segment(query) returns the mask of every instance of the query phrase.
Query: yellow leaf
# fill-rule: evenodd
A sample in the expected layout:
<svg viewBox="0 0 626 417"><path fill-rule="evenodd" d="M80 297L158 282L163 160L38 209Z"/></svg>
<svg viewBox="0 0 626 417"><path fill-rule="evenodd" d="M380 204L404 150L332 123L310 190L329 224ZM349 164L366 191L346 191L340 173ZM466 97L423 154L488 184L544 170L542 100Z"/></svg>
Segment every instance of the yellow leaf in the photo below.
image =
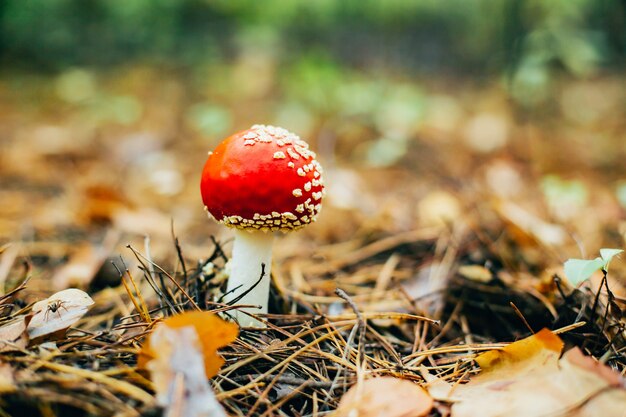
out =
<svg viewBox="0 0 626 417"><path fill-rule="evenodd" d="M518 341L511 344L500 350L494 350L486 352L480 355L475 359L483 371L494 370L500 367L509 366L513 363L518 363L540 353L545 349L549 351L559 353L563 348L563 343L559 337L547 329L543 329L533 336Z"/></svg>
<svg viewBox="0 0 626 417"><path fill-rule="evenodd" d="M194 328L197 334L201 347L204 358L205 370L207 377L210 378L216 375L225 361L217 354L217 350L233 342L236 338L238 334L238 326L233 323L224 321L212 312L193 311L169 317L157 325L160 326L167 326L171 328L177 329L190 326ZM138 367L145 370L147 363L158 355L158 349L154 350L152 349L150 336L147 338L138 357Z"/></svg>

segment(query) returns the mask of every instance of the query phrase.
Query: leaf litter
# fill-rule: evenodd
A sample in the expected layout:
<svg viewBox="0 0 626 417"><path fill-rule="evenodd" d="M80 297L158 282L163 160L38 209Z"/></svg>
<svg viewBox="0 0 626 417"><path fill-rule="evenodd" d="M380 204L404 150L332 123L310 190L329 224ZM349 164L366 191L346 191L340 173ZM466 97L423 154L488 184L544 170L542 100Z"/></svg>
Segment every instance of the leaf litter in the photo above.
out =
<svg viewBox="0 0 626 417"><path fill-rule="evenodd" d="M562 358L546 349L569 376L563 387L576 380L612 387L581 401L560 403L559 415L574 416L610 398L617 411L623 392L612 381L626 369L624 263L614 258L609 276L595 275L573 287L561 265L569 258L587 259L601 247L624 247L623 208L612 193L611 184L626 174L621 167L623 152L616 149L613 162L602 159L614 172L597 172L593 158L606 153L573 145L534 120L519 126L507 117L507 142L492 142L492 150L476 147L475 126L489 122L490 106L508 106L503 91L470 91L450 95L464 111L458 126L470 126L473 133L452 132L444 134L427 126L417 132L393 167L364 166L352 138L376 144L376 129L345 120L324 122L302 136L337 143L336 153L319 156L338 160L337 167L329 167L328 178L341 178L330 192L318 224L298 235L286 235L277 246L270 307L267 330L240 329L235 341L218 349L209 361L202 346L204 330L189 332L190 326L167 328L166 321L202 310L226 317L235 306L222 303L231 235L207 221L198 205L196 176L208 146L206 139L193 132L182 142L173 129L181 119L168 102L180 106L183 85L176 79L153 83L158 100L142 91L130 91L145 103L144 118L138 126L81 125L72 109L58 109L58 127L36 118L25 123L16 106L7 105L1 117L9 134L2 150L0 198L12 204L0 204L0 280L5 288L0 299L0 411L3 415L62 416L158 416L166 408L173 417L196 407L186 390L208 395L210 388L228 416L324 416L340 408L346 393L391 381L416 391L428 386L435 399L427 416L455 415L461 403L433 394L432 386L453 387L453 394L490 375L507 396L519 380L512 376L503 384L495 368L487 373L479 365L481 352L505 352L508 346L546 328L559 335L567 351ZM49 299L55 282L80 287L94 300L83 315L57 333L28 338L29 315L44 324L62 319L71 305ZM575 181L589 194L572 215L541 195L542 174ZM189 181L165 193L144 177L144 170L165 159ZM38 152L51 131L61 132L69 151ZM613 116L607 123L607 133L623 131L623 118ZM129 150L145 141L148 134L158 138L134 153ZM144 359L156 333L159 350ZM251 102L245 114L265 114ZM199 382L202 361L209 386ZM395 398L372 393L372 402ZM233 111L240 123L248 116ZM105 237L119 237L120 247Z"/></svg>
<svg viewBox="0 0 626 417"><path fill-rule="evenodd" d="M217 354L217 349L233 342L237 338L238 328L236 324L222 320L212 313L194 311L173 316L158 324L143 345L138 358L138 367L149 371L155 390L158 404L165 408L164 416L215 417L226 416L225 412L219 404L207 379L215 376L225 361Z"/></svg>
<svg viewBox="0 0 626 417"><path fill-rule="evenodd" d="M626 403L626 380L617 372L583 354L577 346L560 355L564 345L560 338L546 328L534 335L511 344L499 350L489 351L474 358L481 369L480 373L470 378L468 383L456 386L432 376L426 375L432 385L430 392L436 399L452 402L451 414L458 417L477 416L555 416L559 415L578 416L624 416L624 408L620 406Z"/></svg>
<svg viewBox="0 0 626 417"><path fill-rule="evenodd" d="M457 272L440 294L428 294L419 307L395 282L405 270L401 259L410 259L410 249L426 245L436 250L434 236L423 232L371 241L353 250L328 254L324 262L355 271L350 275L340 276L338 285L351 288L353 296L324 295L324 280L309 280L309 294L282 292L279 285L273 289L272 303L290 303L295 313L267 315L267 331L241 329L238 338L236 325L227 322L225 330L215 333L221 319L205 310L227 314L233 307L219 302L220 284L210 279L223 273L227 259L221 245L216 242L210 256L184 276L182 270L170 273L155 263L151 268L140 253L142 279L123 271L125 286L100 292L90 314L68 330L51 349L39 343L19 350L32 353L14 358L10 366L15 376L9 400L12 407L24 407L40 396L66 410L80 410L95 415L112 415L133 409L146 416L163 407L177 415L201 415L202 409L213 394L229 416L245 409L253 415L296 414L307 410L314 415L337 409L346 416L355 392L391 385L367 396L373 405L357 415L377 415L372 410L398 403L390 392L416 391L411 415L437 415L451 409L453 415L461 415L455 398L437 398L428 414L429 397L419 390L430 383L423 371L460 389L471 386L472 375L480 370L472 364L484 365L485 357L476 354L495 349L495 354L515 349L516 344L496 343L467 330L482 325L481 333L499 335L507 328L517 336L528 332L513 311L503 315L495 327L484 321L485 314L508 307L498 300L513 300L524 312L543 311L540 315L526 317L530 323L545 322L549 300L519 289L491 285L502 272L496 270L490 282L481 270L478 281L467 269ZM562 299L554 299L553 310L570 322L559 330L569 343L577 344L598 357L607 352L601 347L618 336L611 314L605 317L603 301L599 301L592 318L593 293L574 288ZM32 305L33 317L55 320L67 313L62 307L54 313L49 310L50 303L81 299L65 307L90 307L80 290L68 290ZM381 294L372 293L388 258L383 253L399 253L393 280ZM433 296L441 300L441 321L428 318ZM621 353L612 351L606 362L618 370L623 365ZM481 299L490 307L481 312L475 303ZM323 311L335 304L340 308L331 316ZM214 376L211 386L198 382L207 380L201 375ZM192 410L196 414L176 414L175 410ZM100 408L96 411L87 399L95 399ZM167 276L177 276L178 286L168 281ZM291 270L288 260L278 274ZM597 332L593 337L584 336L583 330ZM138 288L142 282L150 283L144 290ZM64 396L68 388L77 395ZM305 272L307 261L298 261ZM67 380L61 389L58 378ZM106 401L112 394L118 401ZM392 384L403 384L396 391Z"/></svg>

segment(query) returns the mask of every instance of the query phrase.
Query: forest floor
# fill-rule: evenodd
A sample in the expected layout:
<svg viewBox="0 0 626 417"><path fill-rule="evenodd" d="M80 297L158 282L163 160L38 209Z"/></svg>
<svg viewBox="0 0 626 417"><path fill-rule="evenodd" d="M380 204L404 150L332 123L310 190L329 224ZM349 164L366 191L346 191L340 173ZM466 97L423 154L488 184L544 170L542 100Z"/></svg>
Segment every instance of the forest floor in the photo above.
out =
<svg viewBox="0 0 626 417"><path fill-rule="evenodd" d="M623 248L626 234L626 152L623 80L607 76L592 82L565 82L555 87L554 99L538 111L521 111L498 86L466 84L458 80L424 87L425 108L419 124L406 125L400 104L374 121L364 115L340 117L313 111L296 113L305 127L288 126L310 142L325 170L327 193L318 222L298 232L279 236L276 242L268 329L241 329L236 341L219 351L226 363L210 383L228 415L324 415L337 408L346 390L373 376L394 376L428 388L434 381L462 386L481 372L474 358L482 352L502 349L547 327L560 337L566 350L576 347L622 377L626 371L626 263L618 257L612 263L605 283L600 272L580 284L568 281L562 266L570 258L593 259L601 248ZM78 99L63 89L65 80L42 77L4 77L0 83L0 387L0 415L92 416L159 415L154 383L147 372L137 368L137 353L159 319L193 309L222 310L229 307L219 302L226 276L224 268L231 249L231 232L206 217L199 195L199 177L206 155L222 136L197 127L236 119L237 126L277 120L258 96L243 108L221 97L229 116L194 105L199 99L179 77L140 67L99 76L98 93ZM81 288L94 299L90 311L67 331L28 341L13 325L31 315L32 304L66 288ZM463 415L431 390L435 403L427 415ZM558 415L593 415L595 395ZM382 137L379 131L393 125L400 125L402 140Z"/></svg>

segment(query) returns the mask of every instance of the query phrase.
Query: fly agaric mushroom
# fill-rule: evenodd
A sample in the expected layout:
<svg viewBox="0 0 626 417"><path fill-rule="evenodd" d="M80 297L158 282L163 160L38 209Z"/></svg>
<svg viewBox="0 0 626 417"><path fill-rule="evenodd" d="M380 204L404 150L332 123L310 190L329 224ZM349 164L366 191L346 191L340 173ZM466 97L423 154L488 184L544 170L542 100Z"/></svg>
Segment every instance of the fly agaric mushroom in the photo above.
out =
<svg viewBox="0 0 626 417"><path fill-rule="evenodd" d="M324 192L321 167L307 143L294 134L282 128L263 125L254 125L249 129L225 138L209 156L203 170L201 182L201 193L205 208L212 217L227 226L236 229L231 261L231 271L227 287L226 301L238 298L245 292L250 291L238 301L242 304L257 305L261 308L247 311L267 314L270 280L272 247L275 231L287 232L299 229L315 220L321 209L321 203ZM263 327L262 323L246 314L234 314L241 326ZM265 275L255 287L261 276L262 264L265 265Z"/></svg>

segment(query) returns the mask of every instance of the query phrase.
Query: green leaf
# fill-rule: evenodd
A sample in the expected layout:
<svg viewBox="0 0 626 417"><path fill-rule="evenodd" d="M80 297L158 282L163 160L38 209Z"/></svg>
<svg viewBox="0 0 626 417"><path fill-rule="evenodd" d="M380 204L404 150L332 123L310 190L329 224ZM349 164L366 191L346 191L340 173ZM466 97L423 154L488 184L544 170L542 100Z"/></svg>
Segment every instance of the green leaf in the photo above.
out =
<svg viewBox="0 0 626 417"><path fill-rule="evenodd" d="M593 260L571 259L565 262L564 267L566 277L573 285L577 285L586 280L593 275L593 273L603 268L606 263L599 257Z"/></svg>
<svg viewBox="0 0 626 417"><path fill-rule="evenodd" d="M604 262L603 266L604 270L608 270L608 266L613 257L623 252L624 251L620 249L616 249L602 248L604 249L600 249L600 255Z"/></svg>

